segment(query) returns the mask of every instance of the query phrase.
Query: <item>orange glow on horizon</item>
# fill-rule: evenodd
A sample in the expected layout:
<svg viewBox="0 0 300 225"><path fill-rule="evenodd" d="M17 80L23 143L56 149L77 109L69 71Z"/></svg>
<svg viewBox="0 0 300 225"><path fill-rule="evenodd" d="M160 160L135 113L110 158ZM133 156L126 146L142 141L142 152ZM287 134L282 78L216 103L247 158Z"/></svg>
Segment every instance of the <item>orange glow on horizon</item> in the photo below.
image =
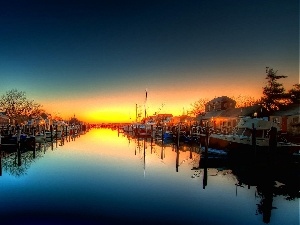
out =
<svg viewBox="0 0 300 225"><path fill-rule="evenodd" d="M199 100L201 98L213 99L213 98L225 95L229 97L242 95L247 96L252 96L258 99L261 95L262 87L256 90L248 90L244 87L231 88L227 92L222 88L226 88L226 86L222 85L218 88L191 86L178 87L176 86L171 87L168 85L165 87L148 88L148 95L147 102L145 102L145 97L144 90L140 91L133 90L132 92L107 94L108 95L102 95L95 93L91 93L84 96L78 96L71 99L67 98L63 98L56 100L42 99L38 100L43 104L45 110L53 116L58 116L65 120L69 120L75 113L75 117L81 121L92 123L108 123L112 122L121 123L134 122L136 119L136 103L138 106L138 112L144 117L145 109L148 117L157 113L168 113L177 116L185 114L192 109L192 104Z"/></svg>

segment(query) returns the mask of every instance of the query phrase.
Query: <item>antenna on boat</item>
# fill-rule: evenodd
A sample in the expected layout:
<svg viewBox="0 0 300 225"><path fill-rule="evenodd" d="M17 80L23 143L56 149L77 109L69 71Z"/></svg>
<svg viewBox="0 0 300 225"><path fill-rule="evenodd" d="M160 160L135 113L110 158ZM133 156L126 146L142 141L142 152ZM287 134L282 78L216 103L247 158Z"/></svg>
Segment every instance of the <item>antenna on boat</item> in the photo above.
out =
<svg viewBox="0 0 300 225"><path fill-rule="evenodd" d="M145 105L144 103L145 110L145 114L144 118L146 121L147 113L146 106L148 94L147 92L147 88L146 87L145 94Z"/></svg>

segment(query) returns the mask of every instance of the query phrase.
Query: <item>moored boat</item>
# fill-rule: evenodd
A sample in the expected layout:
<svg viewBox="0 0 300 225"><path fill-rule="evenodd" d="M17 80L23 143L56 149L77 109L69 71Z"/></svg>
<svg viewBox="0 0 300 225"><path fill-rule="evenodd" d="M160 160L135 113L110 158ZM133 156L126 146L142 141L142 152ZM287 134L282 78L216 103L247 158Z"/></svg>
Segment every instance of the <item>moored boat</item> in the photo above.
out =
<svg viewBox="0 0 300 225"><path fill-rule="evenodd" d="M282 141L278 135L277 131L280 131L278 124L270 121L257 118L253 118L245 117L247 118L242 118L235 129L235 132L231 134L211 134L209 138L209 146L218 148L222 149L226 149L230 151L237 151L239 152L247 150L250 151L256 151L256 153L263 153L274 152L284 154L292 154L300 150L300 144L291 143L286 141Z"/></svg>

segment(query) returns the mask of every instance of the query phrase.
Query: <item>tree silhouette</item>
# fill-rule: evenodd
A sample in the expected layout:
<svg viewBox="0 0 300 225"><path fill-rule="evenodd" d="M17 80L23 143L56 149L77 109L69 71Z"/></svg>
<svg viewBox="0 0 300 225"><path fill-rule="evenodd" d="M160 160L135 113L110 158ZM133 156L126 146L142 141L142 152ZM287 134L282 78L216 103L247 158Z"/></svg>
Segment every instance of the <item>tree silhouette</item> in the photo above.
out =
<svg viewBox="0 0 300 225"><path fill-rule="evenodd" d="M34 117L41 114L43 111L40 104L36 103L32 100L27 99L26 94L26 93L22 91L18 91L17 89L13 89L11 90L6 92L6 94L2 95L0 99L0 111L4 111L6 115L10 118L11 121L15 120L15 122L21 123L27 120L31 117Z"/></svg>
<svg viewBox="0 0 300 225"><path fill-rule="evenodd" d="M279 110L283 105L287 105L290 101L285 92L285 90L282 84L277 81L280 79L288 77L284 75L277 75L277 71L275 71L271 68L267 67L266 70L266 75L267 83L265 87L263 89L263 96L261 99L261 103L268 111L272 111Z"/></svg>
<svg viewBox="0 0 300 225"><path fill-rule="evenodd" d="M290 90L289 90L288 94L289 92L290 101L291 99L292 103L300 103L300 84L294 84L293 87L295 87Z"/></svg>
<svg viewBox="0 0 300 225"><path fill-rule="evenodd" d="M191 113L196 116L197 115L201 114L205 112L205 104L210 101L206 98L200 98L200 99L192 104L191 103L192 108Z"/></svg>

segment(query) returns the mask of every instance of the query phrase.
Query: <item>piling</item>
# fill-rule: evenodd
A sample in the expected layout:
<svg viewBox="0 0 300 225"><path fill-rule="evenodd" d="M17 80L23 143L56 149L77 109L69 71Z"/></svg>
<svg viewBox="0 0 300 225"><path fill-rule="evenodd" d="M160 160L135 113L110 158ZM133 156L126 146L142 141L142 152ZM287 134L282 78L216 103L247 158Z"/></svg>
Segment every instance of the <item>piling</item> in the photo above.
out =
<svg viewBox="0 0 300 225"><path fill-rule="evenodd" d="M144 148L144 176L145 178L146 164L146 158L145 160L146 156L146 150L145 137L143 141L145 142L143 142Z"/></svg>
<svg viewBox="0 0 300 225"><path fill-rule="evenodd" d="M151 125L151 139L153 136L153 125Z"/></svg>
<svg viewBox="0 0 300 225"><path fill-rule="evenodd" d="M0 150L0 176L2 176L2 155ZM1 136L0 138L1 140Z"/></svg>
<svg viewBox="0 0 300 225"><path fill-rule="evenodd" d="M68 132L67 131L67 126L65 126L65 135L67 141Z"/></svg>
<svg viewBox="0 0 300 225"><path fill-rule="evenodd" d="M50 125L50 139L52 143L53 141L53 127L54 126Z"/></svg>
<svg viewBox="0 0 300 225"><path fill-rule="evenodd" d="M204 190L207 185L207 166L205 161L204 171L203 180L203 188Z"/></svg>
<svg viewBox="0 0 300 225"><path fill-rule="evenodd" d="M18 127L17 134L17 147L19 150L20 146L20 141L21 131Z"/></svg>
<svg viewBox="0 0 300 225"><path fill-rule="evenodd" d="M56 125L55 124L55 129L56 133L55 131L55 138L57 142L58 129L58 126Z"/></svg>
<svg viewBox="0 0 300 225"><path fill-rule="evenodd" d="M276 151L277 147L277 128L275 127L271 127L271 129L269 135L270 135L269 142L269 148L271 152Z"/></svg>
<svg viewBox="0 0 300 225"><path fill-rule="evenodd" d="M207 160L208 155L208 151L209 137L209 129L208 124L206 124L205 133L205 159Z"/></svg>
<svg viewBox="0 0 300 225"><path fill-rule="evenodd" d="M177 145L179 149L180 141L180 123L178 126L177 139Z"/></svg>
<svg viewBox="0 0 300 225"><path fill-rule="evenodd" d="M164 125L162 125L162 134L161 132L162 138L162 146L164 143Z"/></svg>
<svg viewBox="0 0 300 225"><path fill-rule="evenodd" d="M180 171L179 170L179 144L176 149L177 153L176 151L176 172Z"/></svg>
<svg viewBox="0 0 300 225"><path fill-rule="evenodd" d="M254 123L252 123L252 147L254 152L254 156L256 156L256 128L254 127Z"/></svg>
<svg viewBox="0 0 300 225"><path fill-rule="evenodd" d="M161 159L162 161L164 157L164 153L163 155L164 151L163 153L164 147L162 142L161 153Z"/></svg>

